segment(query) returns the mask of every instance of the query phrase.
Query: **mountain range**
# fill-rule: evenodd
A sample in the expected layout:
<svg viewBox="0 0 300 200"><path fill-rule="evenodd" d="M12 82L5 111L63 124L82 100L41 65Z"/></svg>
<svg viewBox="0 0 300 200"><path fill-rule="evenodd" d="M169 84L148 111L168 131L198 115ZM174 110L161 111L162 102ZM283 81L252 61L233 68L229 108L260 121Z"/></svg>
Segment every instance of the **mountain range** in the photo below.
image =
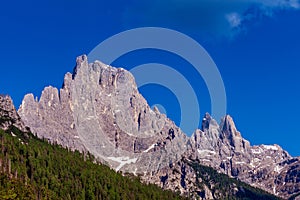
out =
<svg viewBox="0 0 300 200"><path fill-rule="evenodd" d="M93 155L102 163L109 166L116 171L137 176L145 183L152 183L164 188L192 198L209 199L222 199L221 187L226 188L226 185L220 185L220 179L224 176L231 180L241 181L255 188L259 188L278 197L286 199L300 197L300 158L291 156L278 145L252 145L243 137L236 127L232 117L228 115L224 116L219 124L207 112L202 120L202 128L197 130L189 137L170 119L156 108L152 110L138 90L134 78L131 73L122 68L115 68L100 62L88 63L88 57L84 55L78 57L73 72L65 75L62 88L58 89L50 86L44 89L40 98L35 98L33 94L26 94L17 113L9 99L2 103L6 108L0 108L2 129L14 126L25 132L29 130L50 143L58 144L73 151L89 152ZM227 186L230 194L236 196L247 193L246 186L237 187L237 183L231 181ZM248 125L254 125L250 121ZM213 174L211 170L218 172ZM5 120L12 118L16 120ZM217 180L212 178L217 176Z"/></svg>
<svg viewBox="0 0 300 200"><path fill-rule="evenodd" d="M220 199L280 199L262 190L252 187L247 184L219 173L210 167L206 167L199 164L199 161L188 160L183 158L178 162L177 166L186 166L197 172L197 178L195 184L196 188L190 187L191 192L182 194L178 191L162 189L155 184L141 183L141 177L129 173L121 174L114 171L104 164L99 162L93 155L85 151L81 152L64 147L54 142L50 143L47 139L40 139L32 134L27 126L22 130L24 124L17 113L10 97L6 96L0 96L0 163L0 199L160 199ZM172 174L180 175L176 165Z"/></svg>

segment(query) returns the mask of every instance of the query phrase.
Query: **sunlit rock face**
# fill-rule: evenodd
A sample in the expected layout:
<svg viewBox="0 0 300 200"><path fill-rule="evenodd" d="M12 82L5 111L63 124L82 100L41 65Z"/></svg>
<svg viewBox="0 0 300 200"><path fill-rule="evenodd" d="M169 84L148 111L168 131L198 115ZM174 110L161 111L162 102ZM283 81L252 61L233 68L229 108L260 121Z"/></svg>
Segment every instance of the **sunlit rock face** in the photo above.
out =
<svg viewBox="0 0 300 200"><path fill-rule="evenodd" d="M115 68L104 64L98 61L89 64L86 56L79 56L76 61L76 65L73 74L68 73L65 75L63 87L59 90L50 86L45 88L39 100L35 99L32 94L26 95L18 112L28 127L41 138L45 138L52 142L55 142L71 149L76 149L88 151L94 155L107 163L117 170L139 174L144 174L156 171L172 162L177 161L186 150L188 138L176 125L163 114L160 114L157 109L151 110L146 101L138 91L134 78L131 73L121 68Z"/></svg>
<svg viewBox="0 0 300 200"><path fill-rule="evenodd" d="M290 196L290 194L300 192L300 178L299 174L300 166L300 162L298 158L294 158L292 157L278 145L267 145L251 146L249 142L242 137L240 132L237 129L232 118L228 115L222 118L220 125L216 124L218 123L207 114L203 117L202 130L196 130L190 139L193 148L196 149L194 157L198 158L202 164L213 167L220 172L239 179L253 186L261 188L276 195L286 198ZM295 176L291 176L292 172Z"/></svg>
<svg viewBox="0 0 300 200"><path fill-rule="evenodd" d="M202 128L195 131L191 137L187 137L174 123L163 114L159 113L158 109L151 109L146 101L138 91L134 78L131 73L121 68L115 68L97 61L89 64L86 56L79 56L76 61L76 66L73 72L65 75L62 88L58 89L50 86L45 88L40 98L34 98L33 94L27 94L24 98L18 112L25 124L19 124L20 128L27 126L39 137L47 139L51 142L60 144L73 150L88 151L103 162L116 170L140 175L143 181L157 184L164 188L179 192L186 195L199 192L204 195L201 199L209 199L213 197L209 187L199 188L196 183L196 172L186 164L190 160L197 160L203 165L211 166L219 172L239 179L245 182L279 196L286 198L300 191L300 162L298 158L293 158L278 145L267 145L251 146L249 142L245 140L237 129L232 118L228 115L224 116L219 124L207 112L202 120Z"/></svg>

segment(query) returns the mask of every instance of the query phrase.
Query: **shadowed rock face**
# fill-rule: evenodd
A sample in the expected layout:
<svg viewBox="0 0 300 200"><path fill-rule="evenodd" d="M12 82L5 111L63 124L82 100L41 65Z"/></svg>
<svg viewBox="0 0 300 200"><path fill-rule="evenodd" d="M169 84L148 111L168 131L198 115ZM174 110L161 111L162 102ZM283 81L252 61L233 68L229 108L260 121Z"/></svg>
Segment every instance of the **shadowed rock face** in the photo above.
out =
<svg viewBox="0 0 300 200"><path fill-rule="evenodd" d="M41 138L46 138L51 142L55 142L71 149L77 149L83 151L88 151L115 169L140 175L144 181L160 185L164 188L179 191L184 194L200 190L195 183L196 172L180 160L187 159L200 160L200 164L210 166L220 172L239 179L245 182L286 198L292 194L299 192L300 188L299 178L300 162L298 158L293 158L278 145L269 145L251 146L249 142L243 138L229 115L225 116L219 125L207 112L202 121L202 129L197 131L189 138L170 120L163 114L159 113L158 109L151 110L146 101L138 91L132 74L121 68L115 68L104 64L98 61L89 64L86 56L79 56L76 61L76 66L73 73L66 73L64 80L63 87L59 90L50 86L44 89L39 101L31 94L26 95L18 112L25 124ZM204 188L205 192L203 199L209 199L212 195L208 188Z"/></svg>
<svg viewBox="0 0 300 200"><path fill-rule="evenodd" d="M97 61L94 63L89 64L86 56L79 56L73 74L68 73L65 75L63 87L59 92L57 88L49 87L45 88L41 96L39 101L35 100L32 94L26 95L18 112L24 121L39 137L43 137L72 149L86 150L103 160L117 170L141 174L158 170L171 162L180 158L187 148L186 144L188 139L175 124L164 115L156 111L151 110L146 101L139 93L133 77L129 72L121 68L117 69Z"/></svg>

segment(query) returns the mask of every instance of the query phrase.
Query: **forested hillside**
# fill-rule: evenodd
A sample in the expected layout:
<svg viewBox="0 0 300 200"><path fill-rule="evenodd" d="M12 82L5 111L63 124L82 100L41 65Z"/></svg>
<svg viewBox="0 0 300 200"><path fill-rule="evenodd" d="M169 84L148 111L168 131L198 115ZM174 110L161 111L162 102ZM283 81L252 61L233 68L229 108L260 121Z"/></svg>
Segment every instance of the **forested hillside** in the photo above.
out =
<svg viewBox="0 0 300 200"><path fill-rule="evenodd" d="M45 141L39 139L29 133L23 133L13 126L11 129L6 131L0 130L0 172L0 199L97 199L184 199L171 191L164 191L157 186L153 185L147 185L140 183L138 178L131 176L123 176L119 173L117 173L105 165L97 164L93 156L89 154L84 155L77 151L73 152L56 145L49 144Z"/></svg>

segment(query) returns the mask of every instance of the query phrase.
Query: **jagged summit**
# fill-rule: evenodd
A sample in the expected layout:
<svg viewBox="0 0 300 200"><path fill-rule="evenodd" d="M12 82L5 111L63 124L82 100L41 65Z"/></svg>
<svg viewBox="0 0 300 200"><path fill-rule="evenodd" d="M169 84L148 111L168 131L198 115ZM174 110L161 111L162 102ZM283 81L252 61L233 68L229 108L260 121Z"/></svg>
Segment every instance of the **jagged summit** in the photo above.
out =
<svg viewBox="0 0 300 200"><path fill-rule="evenodd" d="M35 99L32 94L25 95L18 112L25 124L40 137L59 144L74 150L88 151L116 170L141 175L143 180L161 185L165 188L179 191L184 194L189 192L187 185L192 185L197 188L195 178L197 173L180 161L184 159L191 159L199 161L203 165L210 166L222 173L239 179L250 184L286 198L290 195L300 190L300 162L297 158L293 158L285 151L277 145L269 145L251 146L249 141L245 140L237 129L232 118L228 114L222 119L220 124L207 113L203 117L201 129L196 130L190 138L185 135L176 124L155 108L152 110L138 91L133 75L129 72L122 68L115 68L100 62L88 63L88 57L84 55L77 58L73 74L67 72L64 78L63 87L59 89L49 86L44 89L39 100ZM174 165L179 174L174 175Z"/></svg>
<svg viewBox="0 0 300 200"><path fill-rule="evenodd" d="M221 130L225 135L227 137L231 137L231 134L234 134L234 136L240 136L241 138L241 135L237 130L234 122L232 117L230 115L226 115L223 119L222 117L220 128Z"/></svg>
<svg viewBox="0 0 300 200"><path fill-rule="evenodd" d="M166 116L152 110L138 91L134 78L131 73L121 68L115 68L104 64L98 61L92 63L88 63L87 57L84 55L77 58L73 74L67 73L64 78L63 88L59 89L50 86L45 88L42 93L39 101L35 101L32 94L26 95L18 112L27 125L31 127L32 131L40 137L43 137L73 149L87 150L110 165L117 170L127 171L133 173L138 173L142 174L157 170L174 161L180 157L187 148L187 136L170 120Z"/></svg>
<svg viewBox="0 0 300 200"><path fill-rule="evenodd" d="M6 130L10 128L12 126L14 126L18 128L22 131L24 132L28 132L29 130L29 129L25 127L25 125L16 111L12 100L10 96L6 95L0 94L0 117L1 115L0 122L0 129Z"/></svg>

